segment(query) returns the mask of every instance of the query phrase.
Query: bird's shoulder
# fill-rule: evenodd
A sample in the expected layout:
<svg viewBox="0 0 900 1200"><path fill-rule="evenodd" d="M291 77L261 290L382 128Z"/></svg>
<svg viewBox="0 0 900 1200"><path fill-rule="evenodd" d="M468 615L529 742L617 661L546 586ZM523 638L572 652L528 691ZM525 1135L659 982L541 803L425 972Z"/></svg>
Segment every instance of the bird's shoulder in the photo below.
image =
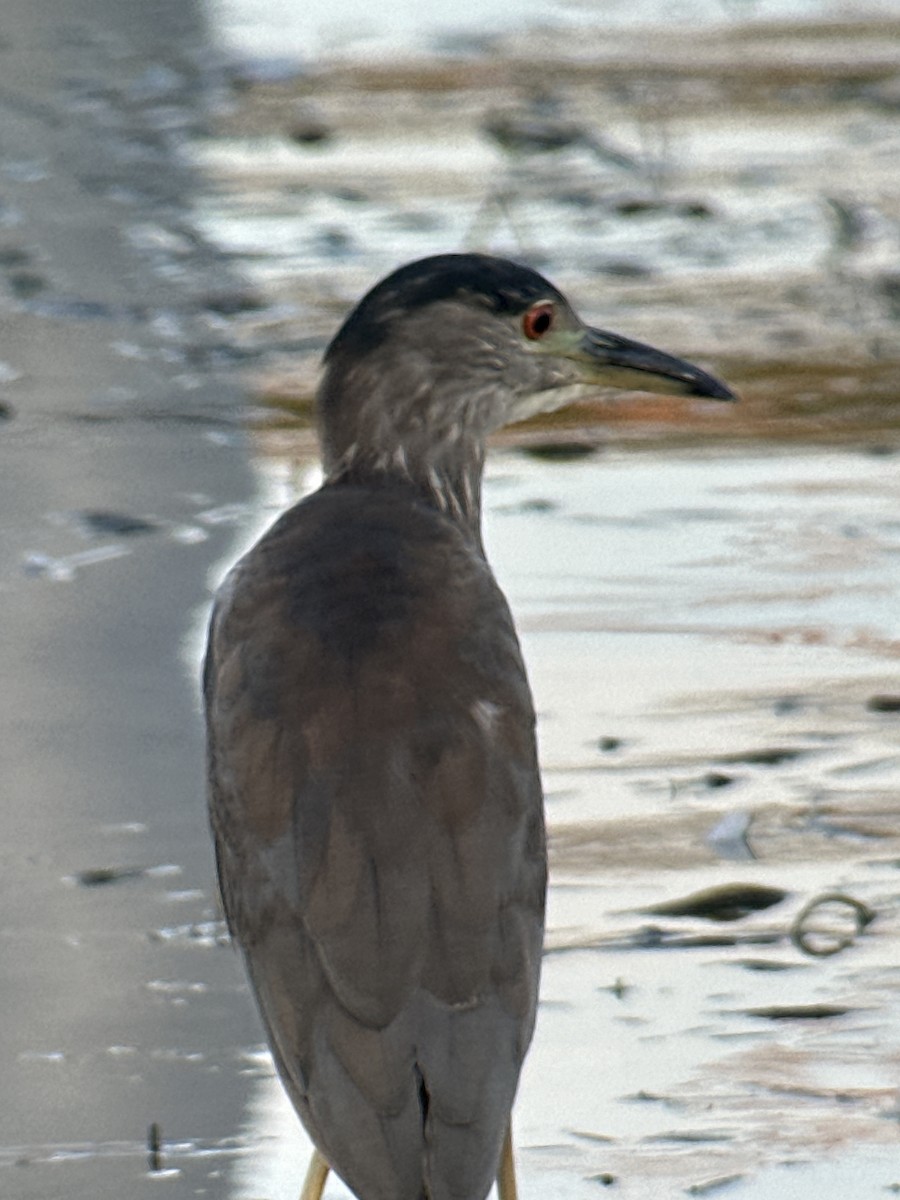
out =
<svg viewBox="0 0 900 1200"><path fill-rule="evenodd" d="M480 549L454 522L404 488L352 486L324 487L286 512L232 570L218 594L212 618L207 663L207 688L221 690L230 660L241 660L240 686L257 701L262 714L299 690L312 701L317 671L357 689L363 677L402 678L441 668L443 659L482 666L497 682L515 685L522 672L517 640L507 604Z"/></svg>

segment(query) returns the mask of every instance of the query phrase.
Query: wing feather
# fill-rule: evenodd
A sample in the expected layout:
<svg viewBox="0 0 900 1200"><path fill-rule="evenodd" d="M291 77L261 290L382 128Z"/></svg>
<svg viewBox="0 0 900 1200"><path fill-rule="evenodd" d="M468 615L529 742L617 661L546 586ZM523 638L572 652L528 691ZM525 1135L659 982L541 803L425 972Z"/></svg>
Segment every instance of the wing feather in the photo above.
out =
<svg viewBox="0 0 900 1200"><path fill-rule="evenodd" d="M206 675L211 807L224 905L233 933L243 950L281 1070L299 1113L339 1173L372 1200L420 1200L425 1174L435 1200L460 1177L489 1185L533 1022L540 960L546 863L530 694L509 612L486 564L452 524L430 510L373 492L364 504L347 488L321 492L286 515L234 570L213 615Z"/></svg>

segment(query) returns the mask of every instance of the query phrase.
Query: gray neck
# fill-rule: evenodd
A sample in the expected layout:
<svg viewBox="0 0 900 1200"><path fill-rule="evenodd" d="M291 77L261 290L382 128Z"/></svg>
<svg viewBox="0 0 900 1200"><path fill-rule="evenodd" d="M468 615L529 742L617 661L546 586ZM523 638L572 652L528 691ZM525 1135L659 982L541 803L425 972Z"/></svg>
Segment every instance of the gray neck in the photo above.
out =
<svg viewBox="0 0 900 1200"><path fill-rule="evenodd" d="M398 404L395 397L379 397L377 388L368 392L362 401L355 398L346 378L336 380L329 370L319 388L318 405L326 483L352 482L382 484L394 481L410 484L430 503L461 526L480 548L481 544L481 492L485 451L482 425L470 412L460 415L457 409L441 403L435 393L413 395L411 403Z"/></svg>

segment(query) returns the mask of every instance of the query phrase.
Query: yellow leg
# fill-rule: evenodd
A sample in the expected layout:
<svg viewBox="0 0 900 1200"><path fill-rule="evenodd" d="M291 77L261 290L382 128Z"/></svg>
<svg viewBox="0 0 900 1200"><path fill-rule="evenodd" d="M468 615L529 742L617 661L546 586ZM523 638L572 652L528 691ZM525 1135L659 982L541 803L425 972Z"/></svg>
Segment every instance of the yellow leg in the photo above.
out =
<svg viewBox="0 0 900 1200"><path fill-rule="evenodd" d="M321 1200L329 1170L329 1165L318 1150L314 1149L306 1175L299 1200Z"/></svg>
<svg viewBox="0 0 900 1200"><path fill-rule="evenodd" d="M517 1189L513 1151L511 1125L507 1131L503 1145L497 1182L498 1186L499 1200L517 1200Z"/></svg>

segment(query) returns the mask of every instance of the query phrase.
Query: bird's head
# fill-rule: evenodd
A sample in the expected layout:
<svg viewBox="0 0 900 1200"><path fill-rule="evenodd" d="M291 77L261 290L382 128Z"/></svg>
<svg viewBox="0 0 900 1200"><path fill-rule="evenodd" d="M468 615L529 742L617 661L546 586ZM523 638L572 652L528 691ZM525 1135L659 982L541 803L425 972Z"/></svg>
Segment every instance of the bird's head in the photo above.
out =
<svg viewBox="0 0 900 1200"><path fill-rule="evenodd" d="M319 405L327 468L364 454L375 468L421 461L430 467L454 452L471 454L494 429L543 411L554 410L591 391L606 388L661 392L732 401L734 394L720 381L692 364L643 344L585 325L556 286L528 267L480 254L451 254L427 258L404 266L375 286L356 306L327 349Z"/></svg>

